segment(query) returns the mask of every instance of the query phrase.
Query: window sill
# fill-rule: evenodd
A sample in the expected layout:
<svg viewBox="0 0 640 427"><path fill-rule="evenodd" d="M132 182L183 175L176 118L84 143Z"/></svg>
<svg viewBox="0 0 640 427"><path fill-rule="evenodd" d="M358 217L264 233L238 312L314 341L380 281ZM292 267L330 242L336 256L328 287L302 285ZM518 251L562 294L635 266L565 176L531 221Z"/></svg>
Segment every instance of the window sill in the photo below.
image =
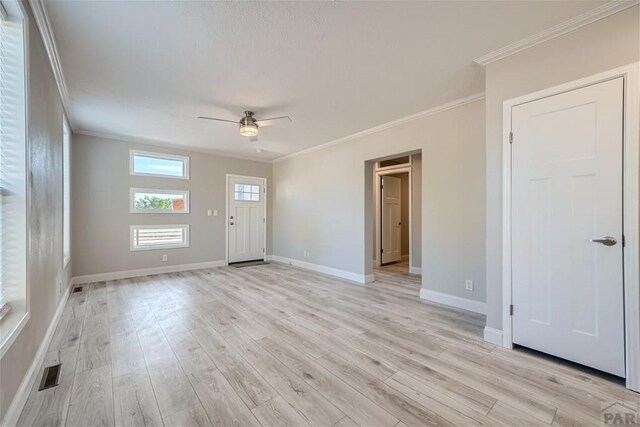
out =
<svg viewBox="0 0 640 427"><path fill-rule="evenodd" d="M29 320L30 316L29 312L10 312L0 320L0 359L4 356Z"/></svg>

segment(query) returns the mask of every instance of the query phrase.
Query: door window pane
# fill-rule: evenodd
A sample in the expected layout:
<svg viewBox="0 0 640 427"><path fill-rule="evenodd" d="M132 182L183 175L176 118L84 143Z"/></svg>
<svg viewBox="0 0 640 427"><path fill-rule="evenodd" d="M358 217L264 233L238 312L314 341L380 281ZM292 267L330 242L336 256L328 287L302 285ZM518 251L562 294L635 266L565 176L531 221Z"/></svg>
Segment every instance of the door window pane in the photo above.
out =
<svg viewBox="0 0 640 427"><path fill-rule="evenodd" d="M234 200L239 201L260 201L260 185L243 184L237 183L234 186Z"/></svg>

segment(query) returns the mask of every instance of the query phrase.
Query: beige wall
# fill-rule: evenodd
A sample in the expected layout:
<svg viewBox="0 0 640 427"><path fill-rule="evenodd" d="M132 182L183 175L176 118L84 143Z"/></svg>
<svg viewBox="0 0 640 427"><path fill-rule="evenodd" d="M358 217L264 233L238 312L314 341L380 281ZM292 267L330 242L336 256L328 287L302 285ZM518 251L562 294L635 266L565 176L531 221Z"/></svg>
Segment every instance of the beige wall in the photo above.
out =
<svg viewBox="0 0 640 427"><path fill-rule="evenodd" d="M26 1L23 6L28 10L29 65L28 82L29 97L28 102L29 113L28 138L30 146L31 197L29 216L30 248L28 254L30 319L8 351L0 361L0 420L4 417L41 344L70 278L71 263L63 271L62 262L62 107L53 75L42 41ZM76 261L72 252L72 262Z"/></svg>
<svg viewBox="0 0 640 427"><path fill-rule="evenodd" d="M477 101L357 139L279 161L274 164L274 225L273 254L360 274L372 272L373 247L371 231L373 227L372 166L367 161L396 154L422 151L421 196L423 288L485 302L485 264L484 124L485 116L484 101ZM473 293L464 290L464 279L473 279L476 285ZM302 259L303 251L310 251L310 258Z"/></svg>
<svg viewBox="0 0 640 427"><path fill-rule="evenodd" d="M73 272L75 276L225 260L225 222L226 173L232 174L265 177L269 188L271 181L271 164L181 150L162 148L75 134L73 151L74 183L72 207L75 217L72 247L75 255ZM190 248L138 251L130 252L129 226L147 224L190 224ZM129 212L129 187L157 189L181 189L190 191L190 214L133 214ZM190 156L190 180L129 175L129 153L131 149ZM267 242L271 243L271 201L267 200ZM206 216L209 209L219 211L219 216ZM162 254L168 255L168 262L162 262ZM270 244L266 251L270 254Z"/></svg>
<svg viewBox="0 0 640 427"><path fill-rule="evenodd" d="M636 6L573 32L489 65L486 70L486 180L487 184L486 195L486 225L487 281L488 326L502 330L501 308L502 304L501 256L502 162L501 154L503 101L624 65L640 60L640 9Z"/></svg>

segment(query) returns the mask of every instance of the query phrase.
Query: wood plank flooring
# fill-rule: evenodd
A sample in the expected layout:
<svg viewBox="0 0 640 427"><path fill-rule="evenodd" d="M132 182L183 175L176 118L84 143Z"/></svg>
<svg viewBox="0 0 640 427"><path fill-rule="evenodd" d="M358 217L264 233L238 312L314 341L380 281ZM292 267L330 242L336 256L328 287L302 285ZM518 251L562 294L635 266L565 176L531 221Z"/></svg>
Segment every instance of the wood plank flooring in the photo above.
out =
<svg viewBox="0 0 640 427"><path fill-rule="evenodd" d="M359 285L277 264L240 268L228 267L89 284L82 293L72 293L47 353L45 364L63 362L60 386L39 392L33 388L18 424L26 426L358 426L473 425L599 425L602 401L638 401L638 395L625 389L621 382L530 352L505 350L481 341L485 317L419 301L420 277L388 269L377 269L375 284Z"/></svg>

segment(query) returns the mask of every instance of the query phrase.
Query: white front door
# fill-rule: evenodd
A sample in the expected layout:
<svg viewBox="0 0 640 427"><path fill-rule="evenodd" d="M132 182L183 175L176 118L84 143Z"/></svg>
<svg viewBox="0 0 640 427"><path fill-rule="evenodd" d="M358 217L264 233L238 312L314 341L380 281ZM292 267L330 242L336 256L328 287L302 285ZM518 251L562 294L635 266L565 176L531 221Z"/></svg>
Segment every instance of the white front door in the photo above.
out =
<svg viewBox="0 0 640 427"><path fill-rule="evenodd" d="M382 219L381 224L382 230L381 234L382 264L394 262L401 260L401 178L382 175L381 179L382 183L381 197L382 201Z"/></svg>
<svg viewBox="0 0 640 427"><path fill-rule="evenodd" d="M266 195L265 182L264 178L229 176L228 183L228 204L229 208L227 221L228 233L228 263L265 259L265 225L266 221L265 210L265 199Z"/></svg>
<svg viewBox="0 0 640 427"><path fill-rule="evenodd" d="M513 343L534 349L620 376L625 376L622 217L623 141L623 79L619 78L512 107L512 273Z"/></svg>

